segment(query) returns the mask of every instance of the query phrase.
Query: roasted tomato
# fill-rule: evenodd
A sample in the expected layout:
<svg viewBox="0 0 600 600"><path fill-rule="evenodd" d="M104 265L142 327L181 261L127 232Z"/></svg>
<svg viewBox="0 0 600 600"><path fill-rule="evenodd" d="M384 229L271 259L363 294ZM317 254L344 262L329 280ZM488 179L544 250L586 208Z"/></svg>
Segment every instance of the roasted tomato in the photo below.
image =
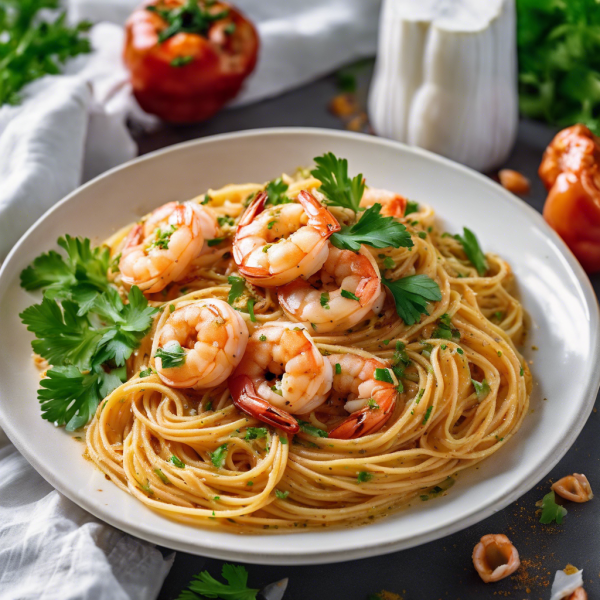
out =
<svg viewBox="0 0 600 600"><path fill-rule="evenodd" d="M253 70L257 61L259 42L255 27L236 9L222 2L207 0L157 0L143 5L132 14L127 22L124 61L130 72L134 94L141 107L146 111L157 115L165 121L177 123L196 122L211 117L239 92L244 80Z"/></svg>
<svg viewBox="0 0 600 600"><path fill-rule="evenodd" d="M588 273L600 271L600 140L585 125L576 125L563 130L557 134L546 150L538 172L549 193L544 208L544 217L550 225L565 241Z"/></svg>

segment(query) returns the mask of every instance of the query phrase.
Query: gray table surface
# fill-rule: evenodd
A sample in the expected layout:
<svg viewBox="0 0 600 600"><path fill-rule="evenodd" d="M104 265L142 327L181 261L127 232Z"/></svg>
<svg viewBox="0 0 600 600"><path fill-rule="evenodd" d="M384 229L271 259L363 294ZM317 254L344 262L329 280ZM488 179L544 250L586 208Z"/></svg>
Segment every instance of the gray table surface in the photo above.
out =
<svg viewBox="0 0 600 600"><path fill-rule="evenodd" d="M366 600L369 594L385 589L400 595L403 600L427 600L448 599L457 600L499 598L547 600L550 596L550 587L555 571L571 563L584 570L585 585L590 598L600 598L600 499L581 505L570 503L568 515L561 526L549 526L538 523L535 504L549 490L549 482L576 471L587 474L593 488L600 496L599 448L600 420L595 408L584 429L572 448L548 476L512 505L476 525L448 537L414 548L374 558L335 564L297 567L248 565L250 586L259 587L284 577L291 578L285 600ZM331 76L277 98L239 109L225 111L205 124L183 127L168 127L138 137L141 152L145 153L175 143L224 132L275 126L301 126L341 128L342 122L327 111L327 103L336 93L335 77ZM522 566L516 575L495 584L483 584L472 567L471 556L473 546L486 533L506 533L522 555ZM540 212L545 198L544 190L536 174L543 150L554 135L552 128L524 120L520 125L517 143L506 165L524 173L532 182L532 192L525 200ZM206 568L216 577L221 573L222 561L179 552L159 596L159 600L173 600L195 574ZM591 278L596 292L600 296L600 274ZM369 75L368 71L361 76L365 85Z"/></svg>

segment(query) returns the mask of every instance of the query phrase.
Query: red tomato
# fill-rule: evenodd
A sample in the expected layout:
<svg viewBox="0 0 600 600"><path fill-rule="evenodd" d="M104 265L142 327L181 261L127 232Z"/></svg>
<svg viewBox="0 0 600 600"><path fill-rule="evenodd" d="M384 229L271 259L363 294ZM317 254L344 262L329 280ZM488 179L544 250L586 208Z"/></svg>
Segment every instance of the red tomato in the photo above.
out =
<svg viewBox="0 0 600 600"><path fill-rule="evenodd" d="M588 273L600 271L600 139L592 134L588 128L583 125L576 125L560 131L547 148L539 169L539 174L549 192L544 208L544 217L549 224L562 237Z"/></svg>
<svg viewBox="0 0 600 600"><path fill-rule="evenodd" d="M239 92L244 80L253 70L257 61L259 42L255 27L236 9L222 2L210 2L195 0L156 0L148 3L136 10L127 21L124 61L130 72L134 95L143 109L169 122L180 123L202 121L212 116Z"/></svg>

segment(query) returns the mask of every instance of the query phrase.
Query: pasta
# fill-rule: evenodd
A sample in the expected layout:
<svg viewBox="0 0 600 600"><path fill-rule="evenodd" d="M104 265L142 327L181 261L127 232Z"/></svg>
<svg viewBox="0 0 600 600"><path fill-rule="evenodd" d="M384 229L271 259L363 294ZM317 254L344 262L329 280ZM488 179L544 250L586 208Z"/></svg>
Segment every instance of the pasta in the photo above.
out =
<svg viewBox="0 0 600 600"><path fill-rule="evenodd" d="M483 277L468 259L461 241L438 230L433 209L422 205L396 219L405 226L413 246L376 248L363 245L364 263L359 267L391 281L421 274L438 283L441 299L427 304L418 321L409 325L399 316L391 294L373 294L372 307L342 331L313 324L300 331L320 351L313 356L317 369L329 369L327 359L333 356L333 376L341 376L341 366L356 360L393 370L391 412L372 432L344 439L330 434L349 414L342 391L329 391L326 399L308 412L295 412L301 428L296 434L273 426L238 408L232 399L226 380L203 389L168 386L160 373L174 370L157 359L161 332L184 308L204 306L200 301L219 300L238 309L253 341L254 332L271 330L291 320L277 289L243 281L232 253L232 235L237 231L248 199L260 194L265 184L243 184L212 190L192 202L216 215L219 225L215 243L194 259L183 278L147 295L159 311L151 330L127 363L128 380L104 398L86 432L87 455L116 485L152 509L180 522L244 533L364 524L413 502L445 494L460 472L493 454L513 437L527 412L531 385L530 371L517 349L526 332L524 311L515 294L515 281L509 265L497 255L486 255L488 270ZM304 171L280 179L287 198L295 199L304 189L318 198L321 182ZM131 224L106 241L114 258L126 251ZM330 212L342 225L348 222L347 209L330 206ZM332 293L321 295L321 308L335 310ZM369 399L374 414L383 411L375 399L378 388ZM114 283L124 291L122 274L114 271ZM281 393L276 373L273 393ZM364 403L361 410L371 417Z"/></svg>

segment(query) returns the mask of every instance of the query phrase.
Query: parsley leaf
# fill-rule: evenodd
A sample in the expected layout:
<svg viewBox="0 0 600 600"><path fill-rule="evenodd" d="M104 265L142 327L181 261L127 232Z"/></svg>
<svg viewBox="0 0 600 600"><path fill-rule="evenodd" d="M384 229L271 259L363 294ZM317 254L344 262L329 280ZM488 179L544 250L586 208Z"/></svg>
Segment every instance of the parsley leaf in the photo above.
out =
<svg viewBox="0 0 600 600"><path fill-rule="evenodd" d="M365 471L360 471L357 476L357 481L359 484L361 483L370 481L373 477L373 474Z"/></svg>
<svg viewBox="0 0 600 600"><path fill-rule="evenodd" d="M375 368L375 380L393 384L393 379L390 373L390 370L386 368Z"/></svg>
<svg viewBox="0 0 600 600"><path fill-rule="evenodd" d="M90 41L82 35L92 26L87 22L82 22L72 27L68 25L65 12L61 12L55 19L51 20L47 17L52 14L47 9L58 9L60 4L58 0L13 0L0 3L0 71L1 75L0 96L0 105L7 104L17 105L21 99L19 92L27 84L48 74L55 75L61 73L61 67L68 59L91 51Z"/></svg>
<svg viewBox="0 0 600 600"><path fill-rule="evenodd" d="M178 468L182 469L186 466L184 462L176 456L172 455L169 459L169 460L172 464Z"/></svg>
<svg viewBox="0 0 600 600"><path fill-rule="evenodd" d="M382 283L388 287L394 298L396 305L397 314L403 320L405 324L410 326L416 323L420 320L422 314L429 314L426 309L427 303L431 301L440 301L442 297L439 286L434 280L427 276L422 274L405 277L396 281L392 281L382 277Z"/></svg>
<svg viewBox="0 0 600 600"><path fill-rule="evenodd" d="M234 302L243 294L246 289L245 286L245 281L243 278L235 276L228 276L228 282L231 286L228 296L227 300L230 305L233 306Z"/></svg>
<svg viewBox="0 0 600 600"><path fill-rule="evenodd" d="M220 446L213 452L209 454L212 464L217 468L221 468L225 459L227 455L227 444L225 443Z"/></svg>
<svg viewBox="0 0 600 600"><path fill-rule="evenodd" d="M67 235L58 239L58 245L66 251L66 258L52 250L36 258L30 266L23 270L20 276L22 288L29 291L45 288L45 296L50 298L73 300L79 304L79 315L85 314L99 293L109 290L107 275L110 260L108 248L101 247L92 249L90 240L86 238L75 238Z"/></svg>
<svg viewBox="0 0 600 600"><path fill-rule="evenodd" d="M440 317L438 325L432 333L432 337L435 338L450 340L454 338L456 339L460 339L460 333L457 329L453 327L451 321L451 317L446 313Z"/></svg>
<svg viewBox="0 0 600 600"><path fill-rule="evenodd" d="M365 187L362 174L358 175L351 180L348 175L348 163L346 159L338 159L333 153L329 152L319 157L315 157L314 161L317 166L311 173L317 180L321 181L320 191L325 195L327 204L348 208L358 213L358 211Z"/></svg>
<svg viewBox="0 0 600 600"><path fill-rule="evenodd" d="M289 203L293 201L285 195L289 187L280 177L268 183L265 189L267 196L266 205L277 205Z"/></svg>
<svg viewBox="0 0 600 600"><path fill-rule="evenodd" d="M329 436L326 430L321 429L314 426L308 422L302 420L296 419L300 427L301 431L309 435L316 437L321 437L325 438Z"/></svg>
<svg viewBox="0 0 600 600"><path fill-rule="evenodd" d="M168 368L179 367L185 363L185 351L177 341L173 340L166 344L163 348L158 348L155 354L155 358L160 358L161 360L162 368Z"/></svg>
<svg viewBox="0 0 600 600"><path fill-rule="evenodd" d="M410 235L405 226L397 221L392 217L384 217L380 215L381 204L374 204L364 212L361 218L354 224L350 226L344 226L339 233L332 234L330 240L333 245L339 248L359 252L362 243L375 248L402 247L410 247L414 245Z"/></svg>
<svg viewBox="0 0 600 600"><path fill-rule="evenodd" d="M458 234L453 237L460 242L467 257L476 269L479 275L484 276L488 269L488 263L481 249L478 241L474 233L464 226L463 231L463 237Z"/></svg>
<svg viewBox="0 0 600 600"><path fill-rule="evenodd" d="M419 205L417 202L411 201L407 201L407 202L404 214L405 217L411 214L419 211Z"/></svg>
<svg viewBox="0 0 600 600"><path fill-rule="evenodd" d="M567 513L567 509L555 502L555 492L551 491L542 498L542 509L540 518L540 522L544 524L548 524L555 522L560 525L562 522L563 518Z"/></svg>
<svg viewBox="0 0 600 600"><path fill-rule="evenodd" d="M155 248L164 249L169 249L170 238L177 229L176 225L171 225L164 230L158 228L153 232L154 236L154 240L148 245L148 250Z"/></svg>
<svg viewBox="0 0 600 600"><path fill-rule="evenodd" d="M277 489L276 488L275 493L276 497L279 499L287 499L287 498L289 495L289 491L281 491Z"/></svg>
<svg viewBox="0 0 600 600"><path fill-rule="evenodd" d="M347 290L343 289L342 289L340 293L341 297L359 302L360 302L360 298L353 293Z"/></svg>
<svg viewBox="0 0 600 600"><path fill-rule="evenodd" d="M268 433L267 428L263 427L258 428L254 427L248 427L246 430L245 440L251 440L255 439L266 438Z"/></svg>
<svg viewBox="0 0 600 600"><path fill-rule="evenodd" d="M476 395L479 402L485 399L491 390L489 385L486 379L481 382L471 379L472 382L475 389Z"/></svg>
<svg viewBox="0 0 600 600"><path fill-rule="evenodd" d="M209 598L219 598L223 600L256 600L259 589L252 589L247 587L248 574L245 567L226 564L222 568L222 576L227 582L227 584L221 582L212 577L207 571L203 571L194 577L192 581L189 585L189 589L182 592L176 600L201 600L202 596Z"/></svg>

